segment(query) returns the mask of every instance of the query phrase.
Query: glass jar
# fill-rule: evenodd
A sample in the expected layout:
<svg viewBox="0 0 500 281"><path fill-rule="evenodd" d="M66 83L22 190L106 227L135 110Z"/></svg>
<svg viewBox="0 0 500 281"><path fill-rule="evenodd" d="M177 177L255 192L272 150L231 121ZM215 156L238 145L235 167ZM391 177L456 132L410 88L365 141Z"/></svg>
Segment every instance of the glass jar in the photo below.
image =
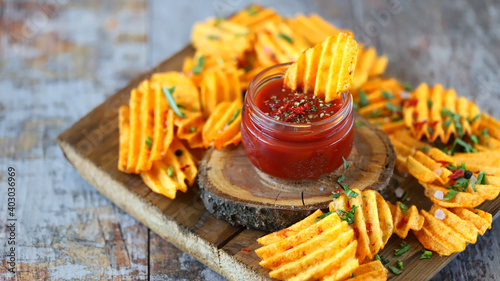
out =
<svg viewBox="0 0 500 281"><path fill-rule="evenodd" d="M269 175L280 178L292 180L318 179L321 175L331 173L343 164L343 156L346 160L352 149L354 138L354 117L352 95L348 92L342 93L341 98L342 105L338 111L328 118L307 123L291 123L277 120L265 114L263 110L257 107L256 98L265 86L276 79L283 79L285 73L291 63L277 65L266 69L252 79L247 91L243 108L241 128L242 142L245 153L254 166Z"/></svg>

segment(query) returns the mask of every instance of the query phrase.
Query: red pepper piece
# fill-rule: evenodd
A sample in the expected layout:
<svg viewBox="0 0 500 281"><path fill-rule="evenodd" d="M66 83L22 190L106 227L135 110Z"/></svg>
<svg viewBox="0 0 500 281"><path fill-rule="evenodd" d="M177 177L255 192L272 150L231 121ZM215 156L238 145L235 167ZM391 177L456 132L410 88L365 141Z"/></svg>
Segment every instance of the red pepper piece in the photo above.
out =
<svg viewBox="0 0 500 281"><path fill-rule="evenodd" d="M241 249L242 251L251 252L251 250L247 248L243 248Z"/></svg>
<svg viewBox="0 0 500 281"><path fill-rule="evenodd" d="M448 178L452 179L456 179L460 177L463 177L464 175L464 171L462 170L456 170L453 174L448 176Z"/></svg>

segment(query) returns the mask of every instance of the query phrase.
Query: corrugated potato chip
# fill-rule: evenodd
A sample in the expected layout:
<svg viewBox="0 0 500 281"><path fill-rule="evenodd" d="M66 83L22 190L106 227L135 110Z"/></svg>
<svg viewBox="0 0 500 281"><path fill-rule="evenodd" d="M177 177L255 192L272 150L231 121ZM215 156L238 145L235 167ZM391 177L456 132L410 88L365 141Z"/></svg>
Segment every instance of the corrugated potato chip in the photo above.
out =
<svg viewBox="0 0 500 281"><path fill-rule="evenodd" d="M361 265L354 271L351 278L347 279L349 281L380 281L387 280L387 275L388 271L380 261L376 260Z"/></svg>
<svg viewBox="0 0 500 281"><path fill-rule="evenodd" d="M232 102L222 102L216 107L203 128L202 136L205 147L214 147L217 149L221 149L230 144L237 144L241 139L241 133L240 129L241 123L241 114L242 104L240 100L236 100Z"/></svg>
<svg viewBox="0 0 500 281"><path fill-rule="evenodd" d="M330 203L329 207L331 211L337 212L341 218L345 219L352 224L352 227L355 232L358 243L357 256L360 262L367 260L372 260L376 253L384 247L393 232L393 219L388 204L378 192L371 190L366 190L360 191L356 188L347 193L350 195L343 194L339 197Z"/></svg>
<svg viewBox="0 0 500 281"><path fill-rule="evenodd" d="M421 214L425 219L422 229L418 231L414 231L415 235L420 242L426 249L434 251L442 256L448 256L454 253L465 250L466 243L476 243L477 235L481 231L484 233L485 228L491 227L491 223L488 220L488 216L484 217L484 212L473 209L470 210L462 208L458 209L456 208L451 211L445 208L433 205L430 211L421 210ZM482 216L478 215L480 211Z"/></svg>
<svg viewBox="0 0 500 281"><path fill-rule="evenodd" d="M397 205L395 206L388 202L392 215L393 219L394 231L401 239L405 239L410 229L418 231L422 228L424 222L424 218L419 214L417 207L413 205L409 207L403 203L397 201Z"/></svg>

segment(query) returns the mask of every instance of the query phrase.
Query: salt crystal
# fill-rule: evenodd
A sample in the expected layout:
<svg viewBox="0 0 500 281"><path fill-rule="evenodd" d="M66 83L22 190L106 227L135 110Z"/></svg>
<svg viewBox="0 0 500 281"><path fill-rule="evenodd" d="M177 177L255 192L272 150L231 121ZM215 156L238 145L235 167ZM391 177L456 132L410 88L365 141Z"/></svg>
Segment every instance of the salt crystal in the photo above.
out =
<svg viewBox="0 0 500 281"><path fill-rule="evenodd" d="M470 179L471 182L476 183L477 181L477 179L473 174Z"/></svg>
<svg viewBox="0 0 500 281"><path fill-rule="evenodd" d="M410 92L406 91L402 91L401 90L400 95L403 99L409 99L410 97Z"/></svg>
<svg viewBox="0 0 500 281"><path fill-rule="evenodd" d="M401 198L404 195L405 191L405 190L400 187L399 187L395 189L395 194L397 198Z"/></svg>
<svg viewBox="0 0 500 281"><path fill-rule="evenodd" d="M443 220L445 217L446 216L444 212L442 211L444 210L438 209L437 209L434 214L434 215L436 219Z"/></svg>
<svg viewBox="0 0 500 281"><path fill-rule="evenodd" d="M322 187L321 186L320 191L324 191L324 188Z"/></svg>
<svg viewBox="0 0 500 281"><path fill-rule="evenodd" d="M444 197L444 193L441 191L439 190L435 192L434 197L437 199L442 200Z"/></svg>
<svg viewBox="0 0 500 281"><path fill-rule="evenodd" d="M441 176L442 172L442 169L438 168L439 169L434 170L434 174L435 173L439 176Z"/></svg>

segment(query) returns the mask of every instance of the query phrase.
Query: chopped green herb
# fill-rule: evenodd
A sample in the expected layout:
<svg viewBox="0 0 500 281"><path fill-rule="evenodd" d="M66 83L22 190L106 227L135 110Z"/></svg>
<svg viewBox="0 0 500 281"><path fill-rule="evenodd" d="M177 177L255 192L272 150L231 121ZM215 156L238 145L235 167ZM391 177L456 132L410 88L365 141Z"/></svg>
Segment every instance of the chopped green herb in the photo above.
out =
<svg viewBox="0 0 500 281"><path fill-rule="evenodd" d="M353 108L354 110L358 110L359 108L359 104L357 102L353 102Z"/></svg>
<svg viewBox="0 0 500 281"><path fill-rule="evenodd" d="M349 165L345 159L344 156L342 156L344 169L347 170L349 167Z"/></svg>
<svg viewBox="0 0 500 281"><path fill-rule="evenodd" d="M235 33L234 36L239 37L245 36L249 34L249 32L243 32L241 33Z"/></svg>
<svg viewBox="0 0 500 281"><path fill-rule="evenodd" d="M355 205L354 204L351 208L350 212L349 212L342 210L337 210L337 213L338 215L341 219L347 221L349 225L350 224L354 223L354 216L355 210L359 207Z"/></svg>
<svg viewBox="0 0 500 281"><path fill-rule="evenodd" d="M402 273L403 271L395 267L396 266L389 265L388 267L393 274L398 275Z"/></svg>
<svg viewBox="0 0 500 281"><path fill-rule="evenodd" d="M340 189L336 189L336 190L332 192L332 195L333 199L336 199L340 197Z"/></svg>
<svg viewBox="0 0 500 281"><path fill-rule="evenodd" d="M477 119L481 117L482 113L478 113L480 114L475 115L471 120L470 117L467 117L468 122L471 123L475 122Z"/></svg>
<svg viewBox="0 0 500 281"><path fill-rule="evenodd" d="M247 8L246 11L247 11L249 15L255 15L259 12L255 7L251 6Z"/></svg>
<svg viewBox="0 0 500 281"><path fill-rule="evenodd" d="M386 102L385 107L387 109L394 113L400 112L402 111L401 107L399 107L389 102Z"/></svg>
<svg viewBox="0 0 500 281"><path fill-rule="evenodd" d="M356 121L355 124L355 128L357 128L364 125L364 122L358 121Z"/></svg>
<svg viewBox="0 0 500 281"><path fill-rule="evenodd" d="M172 177L173 173L173 169L172 166L169 166L168 170L167 168L167 175L170 177Z"/></svg>
<svg viewBox="0 0 500 281"><path fill-rule="evenodd" d="M219 58L217 59L217 63L219 66L223 66L225 64L223 59L221 58Z"/></svg>
<svg viewBox="0 0 500 281"><path fill-rule="evenodd" d="M175 90L176 87L175 86L171 88L164 87L166 88L163 88L163 92L166 97L169 104L169 105L176 114L178 116L182 118L185 118L185 116L183 112L181 112L174 99L173 94Z"/></svg>
<svg viewBox="0 0 500 281"><path fill-rule="evenodd" d="M340 183L344 181L345 177L345 175L343 174L341 175L337 178L337 183Z"/></svg>
<svg viewBox="0 0 500 281"><path fill-rule="evenodd" d="M355 276L354 272L353 274L352 272L350 275L350 278L354 278Z"/></svg>
<svg viewBox="0 0 500 281"><path fill-rule="evenodd" d="M394 99L394 95L390 92L383 90L381 90L381 92L384 98L389 100Z"/></svg>
<svg viewBox="0 0 500 281"><path fill-rule="evenodd" d="M376 260L378 260L384 265L390 262L388 259L384 259L383 257L379 256L379 254L376 254L375 257Z"/></svg>
<svg viewBox="0 0 500 281"><path fill-rule="evenodd" d="M432 104L433 104L431 99L429 98L427 101L428 108L432 108Z"/></svg>
<svg viewBox="0 0 500 281"><path fill-rule="evenodd" d="M463 177L461 177L455 180L455 184L447 187L449 189L465 192L469 182L469 180Z"/></svg>
<svg viewBox="0 0 500 281"><path fill-rule="evenodd" d="M443 124L443 125L445 128L449 127L452 121L453 121L450 117L450 119L447 119Z"/></svg>
<svg viewBox="0 0 500 281"><path fill-rule="evenodd" d="M419 150L426 153L430 151L430 147L426 146L423 147L419 149Z"/></svg>
<svg viewBox="0 0 500 281"><path fill-rule="evenodd" d="M471 141L475 144L478 144L479 141L477 136L473 134L473 135L470 136Z"/></svg>
<svg viewBox="0 0 500 281"><path fill-rule="evenodd" d="M445 166L447 167L446 168L449 170L455 170L458 168L454 165L450 164Z"/></svg>
<svg viewBox="0 0 500 281"><path fill-rule="evenodd" d="M474 181L470 181L471 187L475 193L476 192L477 192L475 185L475 182Z"/></svg>
<svg viewBox="0 0 500 281"><path fill-rule="evenodd" d="M369 104L369 101L364 91L360 89L358 91L359 100L359 104L362 108L363 107Z"/></svg>
<svg viewBox="0 0 500 281"><path fill-rule="evenodd" d="M405 82L407 83L403 83L405 84L403 85L405 90L407 91L411 91L413 87L412 86L409 82Z"/></svg>
<svg viewBox="0 0 500 281"><path fill-rule="evenodd" d="M382 112L382 110L380 109L378 109L374 111L370 114L369 115L368 117L371 118L375 118L379 116Z"/></svg>
<svg viewBox="0 0 500 281"><path fill-rule="evenodd" d="M196 132L197 130L197 128L193 126L190 126L189 128L189 132L192 133Z"/></svg>
<svg viewBox="0 0 500 281"><path fill-rule="evenodd" d="M481 131L481 133L485 138L489 138L489 133L488 128L485 128L485 129Z"/></svg>
<svg viewBox="0 0 500 281"><path fill-rule="evenodd" d="M400 202L400 209L405 213L403 214L407 215L407 210L410 208L405 204Z"/></svg>
<svg viewBox="0 0 500 281"><path fill-rule="evenodd" d="M315 218L314 222L316 223L328 216L332 214L333 212L334 211L330 211L328 212L323 214Z"/></svg>
<svg viewBox="0 0 500 281"><path fill-rule="evenodd" d="M221 38L217 35L209 35L206 37L210 40L218 40Z"/></svg>
<svg viewBox="0 0 500 281"><path fill-rule="evenodd" d="M278 37L279 37L287 41L288 43L293 44L293 39L289 36L283 33L278 33Z"/></svg>
<svg viewBox="0 0 500 281"><path fill-rule="evenodd" d="M146 137L145 143L149 150L151 150L153 142L153 138L150 136L149 135L147 139Z"/></svg>
<svg viewBox="0 0 500 281"><path fill-rule="evenodd" d="M233 115L226 125L228 126L233 122L234 122L240 113L241 110L239 109L237 109L234 113Z"/></svg>
<svg viewBox="0 0 500 281"><path fill-rule="evenodd" d="M404 240L400 245L401 249L397 249L393 250L395 251L395 256L400 256L410 250L411 246L412 245L407 244Z"/></svg>
<svg viewBox="0 0 500 281"><path fill-rule="evenodd" d="M163 133L167 133L168 131L167 127L166 129L165 127L163 130Z"/></svg>
<svg viewBox="0 0 500 281"><path fill-rule="evenodd" d="M406 191L401 199L401 202L404 202L408 199L409 195L409 191Z"/></svg>
<svg viewBox="0 0 500 281"><path fill-rule="evenodd" d="M178 108L187 109L187 107L186 106L182 104L178 104L177 106Z"/></svg>
<svg viewBox="0 0 500 281"><path fill-rule="evenodd" d="M206 57L202 56L198 59L198 64L192 68L192 72L197 75L200 75L202 73L204 66L205 62L205 58Z"/></svg>
<svg viewBox="0 0 500 281"><path fill-rule="evenodd" d="M450 189L447 193L445 197L441 200L445 201L449 201L452 198L457 194L460 192L454 189Z"/></svg>
<svg viewBox="0 0 500 281"><path fill-rule="evenodd" d="M350 197L356 198L359 194L351 189L346 185L343 185L345 192L346 195Z"/></svg>
<svg viewBox="0 0 500 281"><path fill-rule="evenodd" d="M422 249L422 253L423 253L420 257L421 261L423 259L430 259L432 256L432 251L427 251L429 250Z"/></svg>
<svg viewBox="0 0 500 281"><path fill-rule="evenodd" d="M486 178L485 173L486 172L482 171L478 174L477 182L476 183L481 185L486 184L487 184L486 182Z"/></svg>
<svg viewBox="0 0 500 281"><path fill-rule="evenodd" d="M434 130L433 129L429 127L428 129L427 127L427 131L431 134L435 133L434 132Z"/></svg>
<svg viewBox="0 0 500 281"><path fill-rule="evenodd" d="M403 270L404 268L403 262L402 262L399 260L395 261L397 262L397 265L399 269Z"/></svg>

